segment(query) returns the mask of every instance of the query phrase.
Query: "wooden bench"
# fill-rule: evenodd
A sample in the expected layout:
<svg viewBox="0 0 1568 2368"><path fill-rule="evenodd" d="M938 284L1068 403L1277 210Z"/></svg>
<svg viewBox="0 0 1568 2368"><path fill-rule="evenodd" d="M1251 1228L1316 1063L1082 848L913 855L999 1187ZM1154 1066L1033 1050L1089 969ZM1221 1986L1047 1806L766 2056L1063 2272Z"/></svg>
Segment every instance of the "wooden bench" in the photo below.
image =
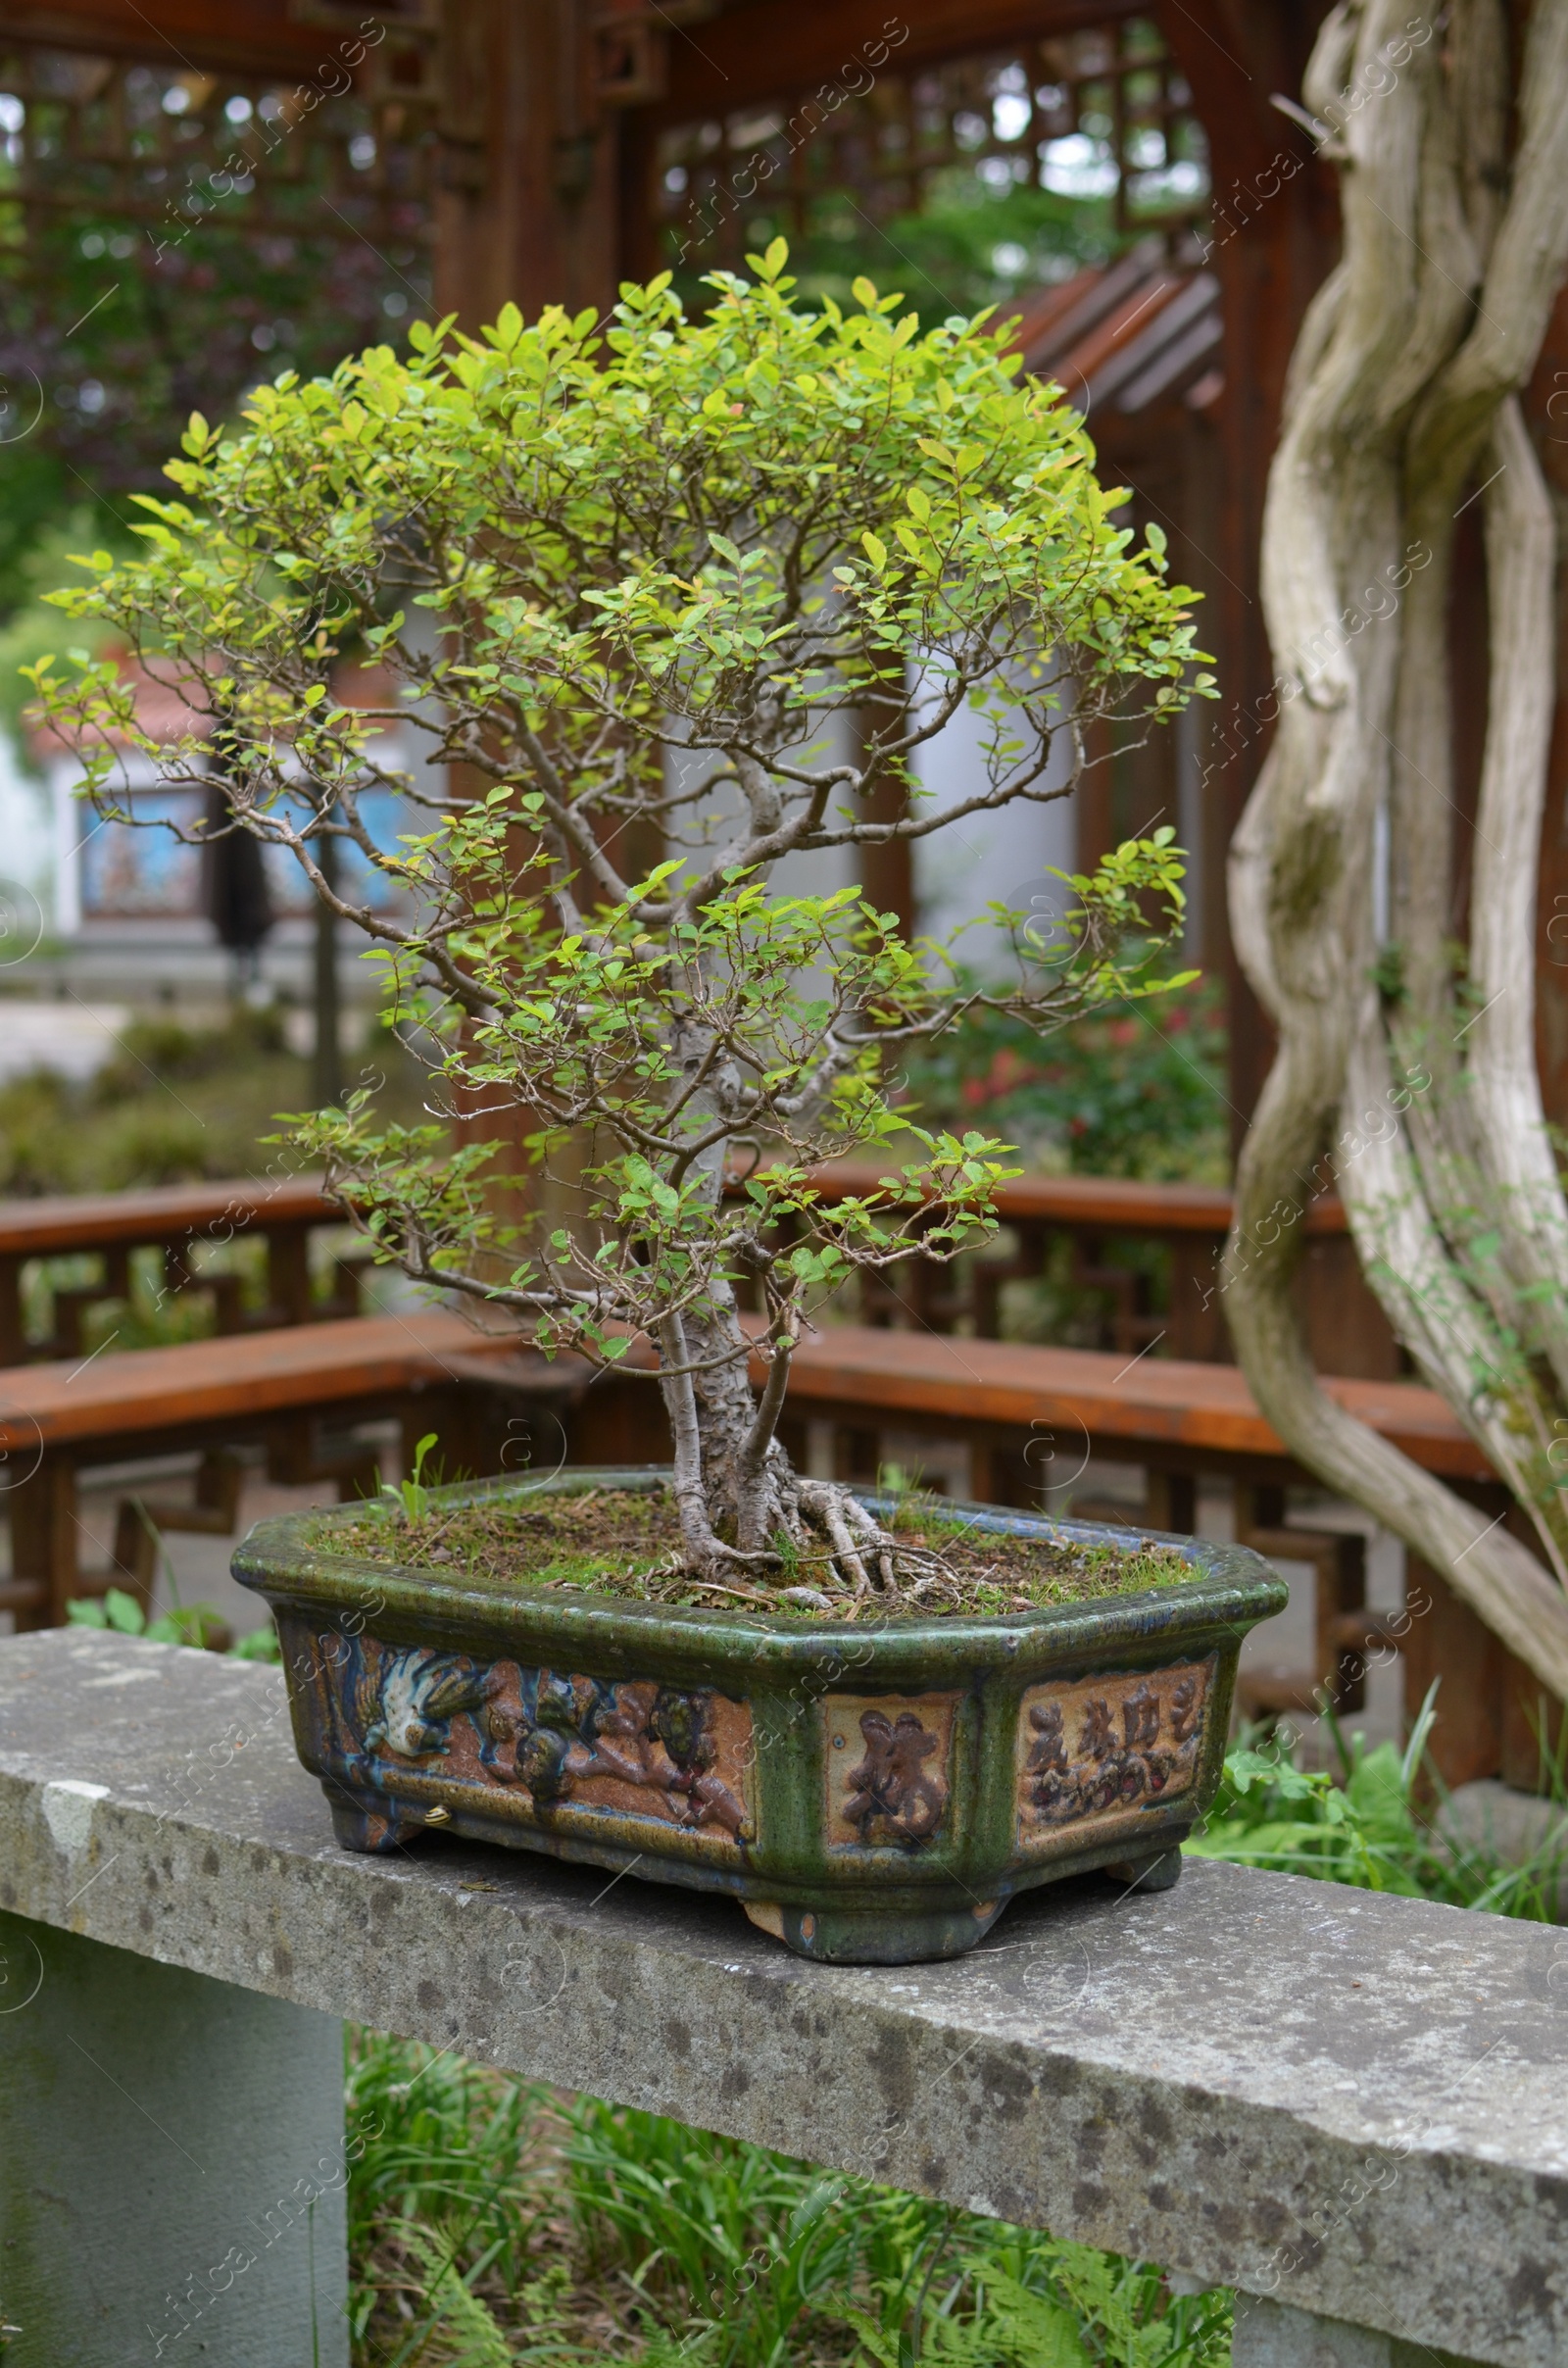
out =
<svg viewBox="0 0 1568 2368"><path fill-rule="evenodd" d="M650 1381L518 1350L509 1338L482 1339L459 1314L434 1309L412 1316L350 1319L17 1369L0 1381L0 1502L10 1507L13 1566L0 1601L24 1628L59 1623L71 1599L120 1584L150 1591L150 1544L163 1527L232 1533L241 1478L234 1451L261 1445L274 1480L333 1483L344 1498L378 1484L373 1455L345 1435L369 1419L397 1417L405 1440L434 1430L447 1467L480 1474L526 1463L664 1461L669 1448L661 1403ZM1310 1563L1316 1575L1314 1666L1273 1681L1250 1677L1249 1707L1257 1714L1311 1709L1323 1684L1344 1710L1360 1707L1367 1653L1398 1641L1412 1703L1437 1674L1448 1676L1439 1762L1450 1783L1498 1772L1533 1785L1540 1757L1531 1725L1539 1689L1432 1572L1412 1568L1412 1596L1428 1607L1399 1641L1366 1603L1363 1541L1358 1534L1290 1526L1285 1491L1310 1482L1258 1411L1237 1367L844 1325L808 1338L795 1356L785 1435L804 1461L812 1423L827 1426L832 1467L844 1478L875 1480L890 1431L964 1441L970 1454L969 1495L995 1503L1093 1513L1076 1485L1090 1456L1140 1464L1147 1478L1138 1517L1152 1529L1191 1530L1200 1477L1225 1479L1234 1490L1236 1535L1271 1556ZM1344 1378L1329 1385L1349 1408L1486 1507L1507 1515L1510 1501L1444 1401L1417 1385ZM76 1496L81 1471L194 1449L203 1455L190 1504L126 1494L108 1570L82 1569Z"/></svg>
<svg viewBox="0 0 1568 2368"><path fill-rule="evenodd" d="M274 1182L221 1182L120 1194L0 1203L0 1365L81 1355L83 1321L92 1307L128 1295L130 1258L138 1250L159 1252L170 1290L210 1293L219 1335L358 1313L366 1256L335 1258L331 1296L313 1297L310 1235L343 1222L314 1178ZM1005 1284L1046 1275L1059 1240L1071 1245L1065 1287L1104 1301L1101 1345L1129 1356L1145 1348L1168 1357L1230 1361L1217 1261L1232 1218L1232 1196L1224 1188L1068 1176L1020 1178L1000 1188L996 1209L1005 1230L1002 1249L950 1266L918 1258L895 1274L867 1282L861 1312L871 1324L946 1332L961 1325L996 1338ZM1341 1203L1325 1196L1312 1204L1303 1221L1308 1244L1298 1289L1319 1363L1349 1375L1394 1379L1401 1360L1381 1309L1359 1274ZM28 1265L88 1253L101 1260L100 1280L54 1289L48 1337L29 1341L24 1330L24 1278ZM260 1310L243 1307L238 1276L193 1265L194 1248L261 1237L267 1244L266 1300ZM836 1162L818 1178L830 1200L872 1190L882 1170L868 1162ZM1133 1244L1152 1244L1164 1260L1163 1309L1154 1308L1153 1275L1113 1254Z"/></svg>
<svg viewBox="0 0 1568 2368"><path fill-rule="evenodd" d="M454 1461L472 1471L498 1470L506 1459L504 1422L476 1420L472 1394L513 1340L486 1342L460 1315L436 1309L407 1315L348 1319L22 1368L0 1377L0 1504L10 1515L13 1571L0 1596L22 1629L62 1623L69 1601L128 1584L146 1599L153 1571L145 1548L150 1529L180 1528L231 1534L238 1505L237 1448L261 1444L272 1479L288 1483L331 1482L342 1499L374 1490L381 1476L372 1450L350 1439L335 1450L321 1446L322 1426L346 1435L367 1421L397 1417L406 1445L421 1430L439 1432ZM82 1470L197 1449L203 1453L192 1505L128 1496L122 1502L112 1567L94 1572L81 1568L77 1486ZM585 1366L512 1357L505 1388L546 1403L568 1402L590 1379Z"/></svg>
<svg viewBox="0 0 1568 2368"><path fill-rule="evenodd" d="M81 1355L83 1319L93 1307L129 1296L131 1256L140 1250L160 1253L168 1290L210 1293L219 1335L353 1315L359 1308L364 1257L334 1259L332 1294L322 1301L314 1295L309 1248L313 1231L343 1226L342 1213L323 1194L317 1178L237 1180L103 1195L0 1202L0 1366ZM86 1285L52 1289L52 1327L46 1338L29 1340L24 1329L24 1270L41 1262L87 1255L100 1259L101 1279ZM258 1237L266 1243L266 1304L257 1311L243 1307L239 1276L193 1266L196 1244L222 1245Z"/></svg>
<svg viewBox="0 0 1568 2368"><path fill-rule="evenodd" d="M917 1259L864 1285L859 1313L872 1324L948 1332L962 1324L984 1338L999 1336L1004 1284L1050 1274L1054 1247L1064 1238L1071 1250L1062 1284L1072 1293L1098 1295L1105 1304L1099 1345L1127 1357L1147 1348L1170 1357L1227 1361L1232 1359L1218 1263L1234 1213L1228 1188L1069 1175L1021 1177L999 1188L994 1207L1004 1230L1000 1248L952 1264ZM1351 1377L1396 1379L1404 1363L1383 1311L1361 1275L1339 1198L1321 1195L1309 1205L1302 1221L1307 1245L1297 1289L1314 1357L1320 1366ZM842 1160L817 1170L816 1181L828 1201L873 1192L885 1166ZM1153 1277L1147 1264L1116 1262L1114 1249L1152 1243L1162 1255L1164 1307L1154 1308Z"/></svg>

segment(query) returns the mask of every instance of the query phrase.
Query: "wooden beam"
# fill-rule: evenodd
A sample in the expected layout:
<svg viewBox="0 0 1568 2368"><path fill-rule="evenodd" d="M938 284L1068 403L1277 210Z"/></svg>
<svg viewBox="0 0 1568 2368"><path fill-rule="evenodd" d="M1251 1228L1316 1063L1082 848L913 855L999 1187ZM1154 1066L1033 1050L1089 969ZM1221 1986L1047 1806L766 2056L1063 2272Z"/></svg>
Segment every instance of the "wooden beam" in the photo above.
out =
<svg viewBox="0 0 1568 2368"><path fill-rule="evenodd" d="M98 1355L86 1374L68 1357L0 1375L0 1450L19 1460L69 1446L89 1453L104 1444L220 1423L241 1423L266 1415L438 1386L452 1377L451 1358L461 1357L467 1371L481 1356L513 1356L517 1344L512 1336L483 1337L458 1313L435 1307L393 1317L356 1317L246 1335ZM17 1505L24 1504L27 1491L16 1489Z"/></svg>
<svg viewBox="0 0 1568 2368"><path fill-rule="evenodd" d="M353 42L360 33L360 12L342 11L342 22L303 22L289 10L288 0L149 0L145 10L128 0L12 0L5 13L5 34L12 40L144 60L172 71L222 69L304 79L334 63L345 40Z"/></svg>
<svg viewBox="0 0 1568 2368"><path fill-rule="evenodd" d="M664 100L647 112L659 123L679 122L735 109L874 69L878 51L899 71L1126 18L1137 11L1124 0L908 0L899 9L882 0L837 0L832 8L803 6L800 0L733 0L721 15L670 29L668 89Z"/></svg>

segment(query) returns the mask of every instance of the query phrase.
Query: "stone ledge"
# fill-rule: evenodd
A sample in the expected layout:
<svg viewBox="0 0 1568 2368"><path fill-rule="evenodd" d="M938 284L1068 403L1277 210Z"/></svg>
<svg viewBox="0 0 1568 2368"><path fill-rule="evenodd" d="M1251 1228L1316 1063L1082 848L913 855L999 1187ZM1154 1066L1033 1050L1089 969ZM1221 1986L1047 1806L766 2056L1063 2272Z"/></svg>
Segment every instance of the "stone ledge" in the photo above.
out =
<svg viewBox="0 0 1568 2368"><path fill-rule="evenodd" d="M955 1963L892 1970L810 1966L756 1933L731 1904L435 1836L386 1860L337 1850L318 1786L296 1764L278 1673L104 1633L63 1630L0 1641L0 1906L153 1958L966 2205L1503 2368L1545 2368L1568 2357L1568 1938L1554 1930L1194 1860L1174 1892L1130 1898L1092 1878L1013 1907L975 1955Z"/></svg>

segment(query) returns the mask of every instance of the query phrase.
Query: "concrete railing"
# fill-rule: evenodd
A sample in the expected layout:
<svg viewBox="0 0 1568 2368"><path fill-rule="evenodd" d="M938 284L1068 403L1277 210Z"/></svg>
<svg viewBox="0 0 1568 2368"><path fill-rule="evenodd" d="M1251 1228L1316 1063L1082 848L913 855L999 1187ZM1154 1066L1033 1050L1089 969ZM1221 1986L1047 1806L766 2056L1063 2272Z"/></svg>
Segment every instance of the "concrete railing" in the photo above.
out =
<svg viewBox="0 0 1568 2368"><path fill-rule="evenodd" d="M117 2368L190 2355L211 2368L343 2368L345 2166L338 2018L343 2017L1167 2266L1185 2284L1240 2287L1237 2368L1414 2368L1437 2357L1537 2368L1568 2361L1568 1935L1413 1901L1194 1861L1172 1893L1124 1897L1101 1878L1034 1896L966 1960L906 1969L838 1969L797 1961L723 1903L440 1838L381 1860L335 1850L318 1788L296 1765L277 1673L104 1634L56 1630L0 1643L0 2312L16 2328L6 2368Z"/></svg>

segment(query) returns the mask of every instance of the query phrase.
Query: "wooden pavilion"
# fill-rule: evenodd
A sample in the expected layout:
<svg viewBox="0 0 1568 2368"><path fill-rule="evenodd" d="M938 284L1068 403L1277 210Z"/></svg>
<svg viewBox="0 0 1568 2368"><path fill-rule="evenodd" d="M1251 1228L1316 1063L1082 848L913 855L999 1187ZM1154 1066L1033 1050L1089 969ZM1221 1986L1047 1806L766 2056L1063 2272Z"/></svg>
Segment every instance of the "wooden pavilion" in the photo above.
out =
<svg viewBox="0 0 1568 2368"><path fill-rule="evenodd" d="M123 268L151 271L220 211L265 249L301 230L380 259L389 317L426 303L475 327L506 303L607 306L619 280L674 264L739 263L764 199L769 222L798 227L825 189L874 223L916 207L931 176L957 157L992 157L1020 175L1036 147L1094 124L1114 183L1119 227L1149 232L1114 268L1022 308L1025 358L1085 401L1107 469L1133 488L1135 511L1166 521L1177 569L1200 588L1225 698L1182 798L1163 751L1119 784L1114 763L1080 806L1084 854L1163 805L1192 849L1202 901L1202 960L1229 984L1233 1107L1239 1126L1268 1063L1267 1033L1230 955L1223 892L1225 848L1267 743L1269 658L1256 586L1261 511L1286 368L1304 307L1337 251L1335 190L1294 103L1323 0L398 0L375 16L350 0L15 0L0 35L0 114L21 202L10 218L24 244L45 220L112 214L146 237ZM1563 724L1543 855L1540 1042L1551 1109L1568 1117L1568 721ZM1568 493L1568 308L1561 307L1529 398L1549 474ZM1180 153L1202 160L1201 183L1149 202L1161 161ZM1455 616L1455 674L1461 697L1476 617ZM1479 730L1460 734L1475 773Z"/></svg>

